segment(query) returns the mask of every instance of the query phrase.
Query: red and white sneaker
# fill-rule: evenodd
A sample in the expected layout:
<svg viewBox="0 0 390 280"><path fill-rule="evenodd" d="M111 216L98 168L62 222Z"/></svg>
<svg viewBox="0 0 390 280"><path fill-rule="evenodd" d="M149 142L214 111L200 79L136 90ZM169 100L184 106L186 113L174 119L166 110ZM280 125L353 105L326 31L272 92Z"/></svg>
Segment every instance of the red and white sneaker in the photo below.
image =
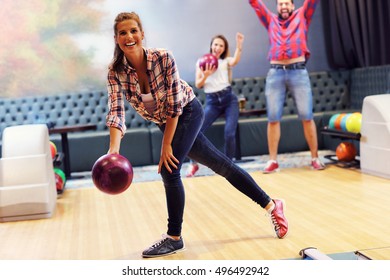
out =
<svg viewBox="0 0 390 280"><path fill-rule="evenodd" d="M269 160L266 165L263 171L263 173L267 174L275 172L278 172L279 170L279 166L277 162L278 161L273 160Z"/></svg>
<svg viewBox="0 0 390 280"><path fill-rule="evenodd" d="M199 169L199 165L197 163L193 163L188 166L186 177L188 178L193 177L194 177L194 176Z"/></svg>
<svg viewBox="0 0 390 280"><path fill-rule="evenodd" d="M269 214L277 237L281 239L285 237L288 231L288 223L286 218L284 215L284 204L283 200L273 199L275 206L271 213Z"/></svg>
<svg viewBox="0 0 390 280"><path fill-rule="evenodd" d="M311 162L312 169L317 170L321 170L325 169L325 165L321 162L319 158L313 158Z"/></svg>

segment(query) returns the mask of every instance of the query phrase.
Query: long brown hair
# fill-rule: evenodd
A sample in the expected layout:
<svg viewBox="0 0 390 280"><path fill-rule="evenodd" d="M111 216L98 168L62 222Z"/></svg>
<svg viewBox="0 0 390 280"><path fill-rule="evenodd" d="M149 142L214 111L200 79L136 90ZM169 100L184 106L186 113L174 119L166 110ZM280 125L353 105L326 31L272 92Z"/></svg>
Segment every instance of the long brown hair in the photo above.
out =
<svg viewBox="0 0 390 280"><path fill-rule="evenodd" d="M230 55L229 48L228 39L227 41L226 37L220 34L219 34L215 36L214 36L211 41L210 46L210 53L212 53L212 45L215 39L220 39L224 41L225 47L224 51L220 56L221 59L224 59ZM232 82L232 70L230 66L228 69L228 73L229 81Z"/></svg>
<svg viewBox="0 0 390 280"><path fill-rule="evenodd" d="M122 22L126 20L132 20L136 21L141 32L143 32L143 29L142 24L140 18L137 13L133 12L124 12L118 14L115 19L114 28L113 26L114 30L115 38L118 34L117 25ZM123 60L124 54L117 43L115 43L115 47L114 52L112 63L112 67L114 71L118 72L122 71L124 66L123 64Z"/></svg>

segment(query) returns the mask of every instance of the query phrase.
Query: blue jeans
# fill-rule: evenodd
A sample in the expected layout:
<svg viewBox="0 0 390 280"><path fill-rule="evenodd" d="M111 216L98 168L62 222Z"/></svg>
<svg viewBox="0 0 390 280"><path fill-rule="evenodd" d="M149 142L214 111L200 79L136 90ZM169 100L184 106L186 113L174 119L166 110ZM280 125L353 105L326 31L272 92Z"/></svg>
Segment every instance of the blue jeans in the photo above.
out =
<svg viewBox="0 0 390 280"><path fill-rule="evenodd" d="M173 154L180 162L177 169L172 168L172 174L163 166L161 170L161 174L165 189L168 212L168 229L167 234L175 236L181 235L185 200L185 192L181 177L181 168L183 163L187 156L192 159L208 167L216 173L222 176L238 190L250 198L264 209L271 199L258 185L248 173L237 165L223 153L214 146L200 130L203 123L204 115L203 108L196 97L193 101L186 105L181 116L179 118L176 130L172 142ZM165 128L165 124L160 126L162 132Z"/></svg>
<svg viewBox="0 0 390 280"><path fill-rule="evenodd" d="M299 119L304 120L312 120L313 116L312 93L309 75L306 69L276 69L272 68L267 72L265 93L266 99L268 122L279 122L282 117L287 88L291 91L297 108Z"/></svg>
<svg viewBox="0 0 390 280"><path fill-rule="evenodd" d="M205 119L201 131L203 132L213 124L215 120L223 114L225 114L225 119L224 138L225 142L224 149L224 153L231 159L235 156L236 142L236 132L239 115L238 98L233 92L231 87L228 87L218 92L206 94L206 105L204 110L205 114Z"/></svg>

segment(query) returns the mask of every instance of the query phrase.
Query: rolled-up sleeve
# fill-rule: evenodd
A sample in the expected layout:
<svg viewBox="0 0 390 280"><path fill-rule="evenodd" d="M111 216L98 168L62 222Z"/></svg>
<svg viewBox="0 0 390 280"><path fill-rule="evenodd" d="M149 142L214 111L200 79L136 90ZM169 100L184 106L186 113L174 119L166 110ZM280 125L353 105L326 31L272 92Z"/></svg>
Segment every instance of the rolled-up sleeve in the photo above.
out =
<svg viewBox="0 0 390 280"><path fill-rule="evenodd" d="M107 80L108 102L108 112L106 118L106 125L109 127L113 127L119 129L123 136L126 130L125 120L124 97L121 91L121 85L119 80L115 72L110 69L108 73Z"/></svg>
<svg viewBox="0 0 390 280"><path fill-rule="evenodd" d="M173 118L182 114L184 101L186 98L185 92L186 88L182 85L177 67L173 55L169 52L167 52L166 69L167 96L167 116Z"/></svg>

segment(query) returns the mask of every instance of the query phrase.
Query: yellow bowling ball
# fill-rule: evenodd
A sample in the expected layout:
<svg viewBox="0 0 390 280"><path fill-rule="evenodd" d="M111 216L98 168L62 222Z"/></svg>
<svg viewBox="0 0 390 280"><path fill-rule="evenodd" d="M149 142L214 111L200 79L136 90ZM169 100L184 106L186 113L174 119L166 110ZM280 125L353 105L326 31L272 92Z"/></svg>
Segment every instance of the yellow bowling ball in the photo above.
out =
<svg viewBox="0 0 390 280"><path fill-rule="evenodd" d="M356 133L360 133L361 127L362 118L362 114L360 112L356 112L351 115L350 115L346 121L346 128L348 132Z"/></svg>

